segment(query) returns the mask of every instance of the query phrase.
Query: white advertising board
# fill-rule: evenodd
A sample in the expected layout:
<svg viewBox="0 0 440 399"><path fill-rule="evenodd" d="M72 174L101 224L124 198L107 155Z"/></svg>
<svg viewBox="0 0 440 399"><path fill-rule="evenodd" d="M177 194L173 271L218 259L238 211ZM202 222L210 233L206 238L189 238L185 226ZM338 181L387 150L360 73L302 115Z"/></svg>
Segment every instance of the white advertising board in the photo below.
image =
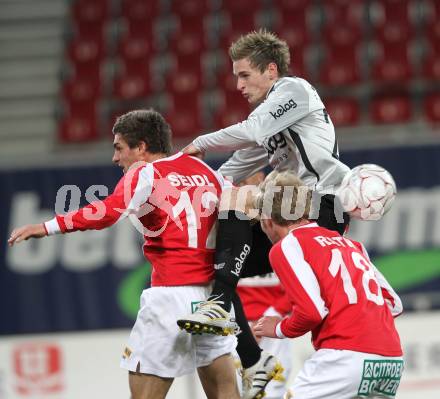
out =
<svg viewBox="0 0 440 399"><path fill-rule="evenodd" d="M31 335L0 337L0 399L92 399L104 397L108 399L129 399L127 372L119 368L119 359L129 334L129 330L114 330L83 333ZM405 369L397 398L402 399L438 399L440 395L440 312L405 314L396 320L405 352ZM167 398L172 399L205 399L196 376L188 376L176 380ZM312 352L309 336L294 340L292 356L293 372L289 379L291 381L303 362Z"/></svg>

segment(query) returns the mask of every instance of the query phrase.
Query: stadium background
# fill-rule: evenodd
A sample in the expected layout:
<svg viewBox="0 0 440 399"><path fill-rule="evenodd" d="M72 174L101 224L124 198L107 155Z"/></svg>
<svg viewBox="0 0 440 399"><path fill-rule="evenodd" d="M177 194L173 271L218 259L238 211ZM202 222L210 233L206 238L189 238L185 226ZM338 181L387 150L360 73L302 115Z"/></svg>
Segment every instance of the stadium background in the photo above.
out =
<svg viewBox="0 0 440 399"><path fill-rule="evenodd" d="M138 307L139 293L148 282L150 267L140 256L141 237L128 221L106 231L78 233L23 244L8 250L6 240L13 227L53 217L57 195L70 200L70 205L86 203L86 195L111 191L122 172L111 164L111 127L116 115L131 109L153 106L165 114L173 128L176 151L198 134L237 122L248 114L248 105L235 89L226 48L238 35L263 26L273 30L290 43L293 74L304 77L317 87L335 124L342 158L350 167L363 163L380 163L394 175L399 193L394 207L381 222L353 223L349 235L365 243L375 262L402 296L407 313L400 322L407 364L400 397L438 397L440 390L440 345L439 332L440 284L440 4L439 0L314 0L76 0L0 0L0 199L0 398L91 398L103 393L110 398L129 397L125 373L118 368L118 359ZM182 380L169 397L198 398L199 388L190 378ZM310 349L306 338L295 349L291 359L297 368ZM229 154L212 154L208 162L216 168ZM58 190L68 184L73 194Z"/></svg>

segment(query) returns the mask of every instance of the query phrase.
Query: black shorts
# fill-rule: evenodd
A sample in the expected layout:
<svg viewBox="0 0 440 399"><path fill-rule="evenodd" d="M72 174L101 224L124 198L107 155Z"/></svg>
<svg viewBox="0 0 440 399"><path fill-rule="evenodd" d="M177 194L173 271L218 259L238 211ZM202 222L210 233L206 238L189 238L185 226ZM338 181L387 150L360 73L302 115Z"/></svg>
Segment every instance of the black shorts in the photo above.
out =
<svg viewBox="0 0 440 399"><path fill-rule="evenodd" d="M342 235L343 235L350 221L350 218L348 214L342 211L342 206L339 202L334 195L326 194L321 197L318 219L311 219L316 221L319 226L335 231Z"/></svg>
<svg viewBox="0 0 440 399"><path fill-rule="evenodd" d="M240 276L242 278L265 274L273 272L269 262L269 252L272 246L273 245L262 230L259 222L253 226L252 250L246 261ZM321 197L321 201L319 211L319 217L315 220L319 226L326 228L330 230L336 231L342 235L345 231L349 223L350 219L349 214L340 212L344 221L339 223L335 214L335 196L327 194Z"/></svg>

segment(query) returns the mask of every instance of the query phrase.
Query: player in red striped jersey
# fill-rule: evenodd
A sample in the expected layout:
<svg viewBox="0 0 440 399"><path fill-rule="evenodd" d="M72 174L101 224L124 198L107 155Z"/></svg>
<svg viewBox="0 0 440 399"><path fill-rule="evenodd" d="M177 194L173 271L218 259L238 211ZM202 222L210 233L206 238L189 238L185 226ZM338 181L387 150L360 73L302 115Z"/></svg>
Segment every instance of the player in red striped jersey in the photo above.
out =
<svg viewBox="0 0 440 399"><path fill-rule="evenodd" d="M296 378L290 391L295 398L316 398L339 399L361 397L395 397L403 369L402 350L399 337L393 319L402 312L402 302L384 277L371 262L363 245L322 227L308 219L311 193L293 173L287 171L282 173L272 172L266 179L257 198L257 207L262 210L261 221L262 228L274 245L270 252L270 263L285 289L292 306L292 313L289 317L266 316L260 319L254 328L255 335L276 338L294 338L311 331L315 354L307 360Z"/></svg>
<svg viewBox="0 0 440 399"><path fill-rule="evenodd" d="M175 377L191 373L197 368L207 396L211 398L227 399L239 397L235 376L235 367L230 354L236 346L236 339L233 335L225 336L193 336L180 331L174 321L189 312L193 305L206 299L210 292L214 271L215 237L218 199L227 183L220 175L199 159L180 153L171 156L171 132L169 126L160 114L152 110L140 110L130 112L118 118L113 128L114 138L114 149L113 162L123 168L124 175L109 196L65 215L58 215L53 219L44 223L24 226L13 231L8 241L11 246L29 238L39 238L49 235L109 227L124 217L129 217L144 236L143 252L152 265L152 287L142 293L140 310L121 361L121 366L129 371L129 383L133 399L159 399L165 397Z"/></svg>

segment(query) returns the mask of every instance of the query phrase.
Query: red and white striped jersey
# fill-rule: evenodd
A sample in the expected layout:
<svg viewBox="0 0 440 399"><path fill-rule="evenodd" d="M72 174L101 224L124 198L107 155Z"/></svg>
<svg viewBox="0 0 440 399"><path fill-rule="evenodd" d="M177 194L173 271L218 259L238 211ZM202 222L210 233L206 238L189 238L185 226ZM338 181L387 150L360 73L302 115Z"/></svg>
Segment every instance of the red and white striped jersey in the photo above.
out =
<svg viewBox="0 0 440 399"><path fill-rule="evenodd" d="M268 274L259 276L243 278L238 281L237 292L241 300L247 320L255 321L262 317L267 310L272 307L277 312L283 316L290 312L291 308L290 303L278 278L273 272Z"/></svg>
<svg viewBox="0 0 440 399"><path fill-rule="evenodd" d="M393 318L402 312L402 302L384 277L370 261L367 253L362 244L341 236L337 233L320 227L315 223L310 223L294 229L284 238L274 245L270 253L270 262L285 289L293 307L292 314L277 325L276 332L279 337L298 337L312 330L312 339L315 349L325 348L350 350L389 356L402 356L402 351L399 337L395 327Z"/></svg>
<svg viewBox="0 0 440 399"><path fill-rule="evenodd" d="M94 202L78 210L59 216L45 224L48 233L95 229L99 230L110 226L122 218L129 217L135 226L144 236L143 254L152 263L152 286L166 286L204 284L212 280L214 273L213 269L218 200L224 186L230 184L203 162L196 158L180 153L149 163L142 162L131 168L119 181L113 193L101 201Z"/></svg>

